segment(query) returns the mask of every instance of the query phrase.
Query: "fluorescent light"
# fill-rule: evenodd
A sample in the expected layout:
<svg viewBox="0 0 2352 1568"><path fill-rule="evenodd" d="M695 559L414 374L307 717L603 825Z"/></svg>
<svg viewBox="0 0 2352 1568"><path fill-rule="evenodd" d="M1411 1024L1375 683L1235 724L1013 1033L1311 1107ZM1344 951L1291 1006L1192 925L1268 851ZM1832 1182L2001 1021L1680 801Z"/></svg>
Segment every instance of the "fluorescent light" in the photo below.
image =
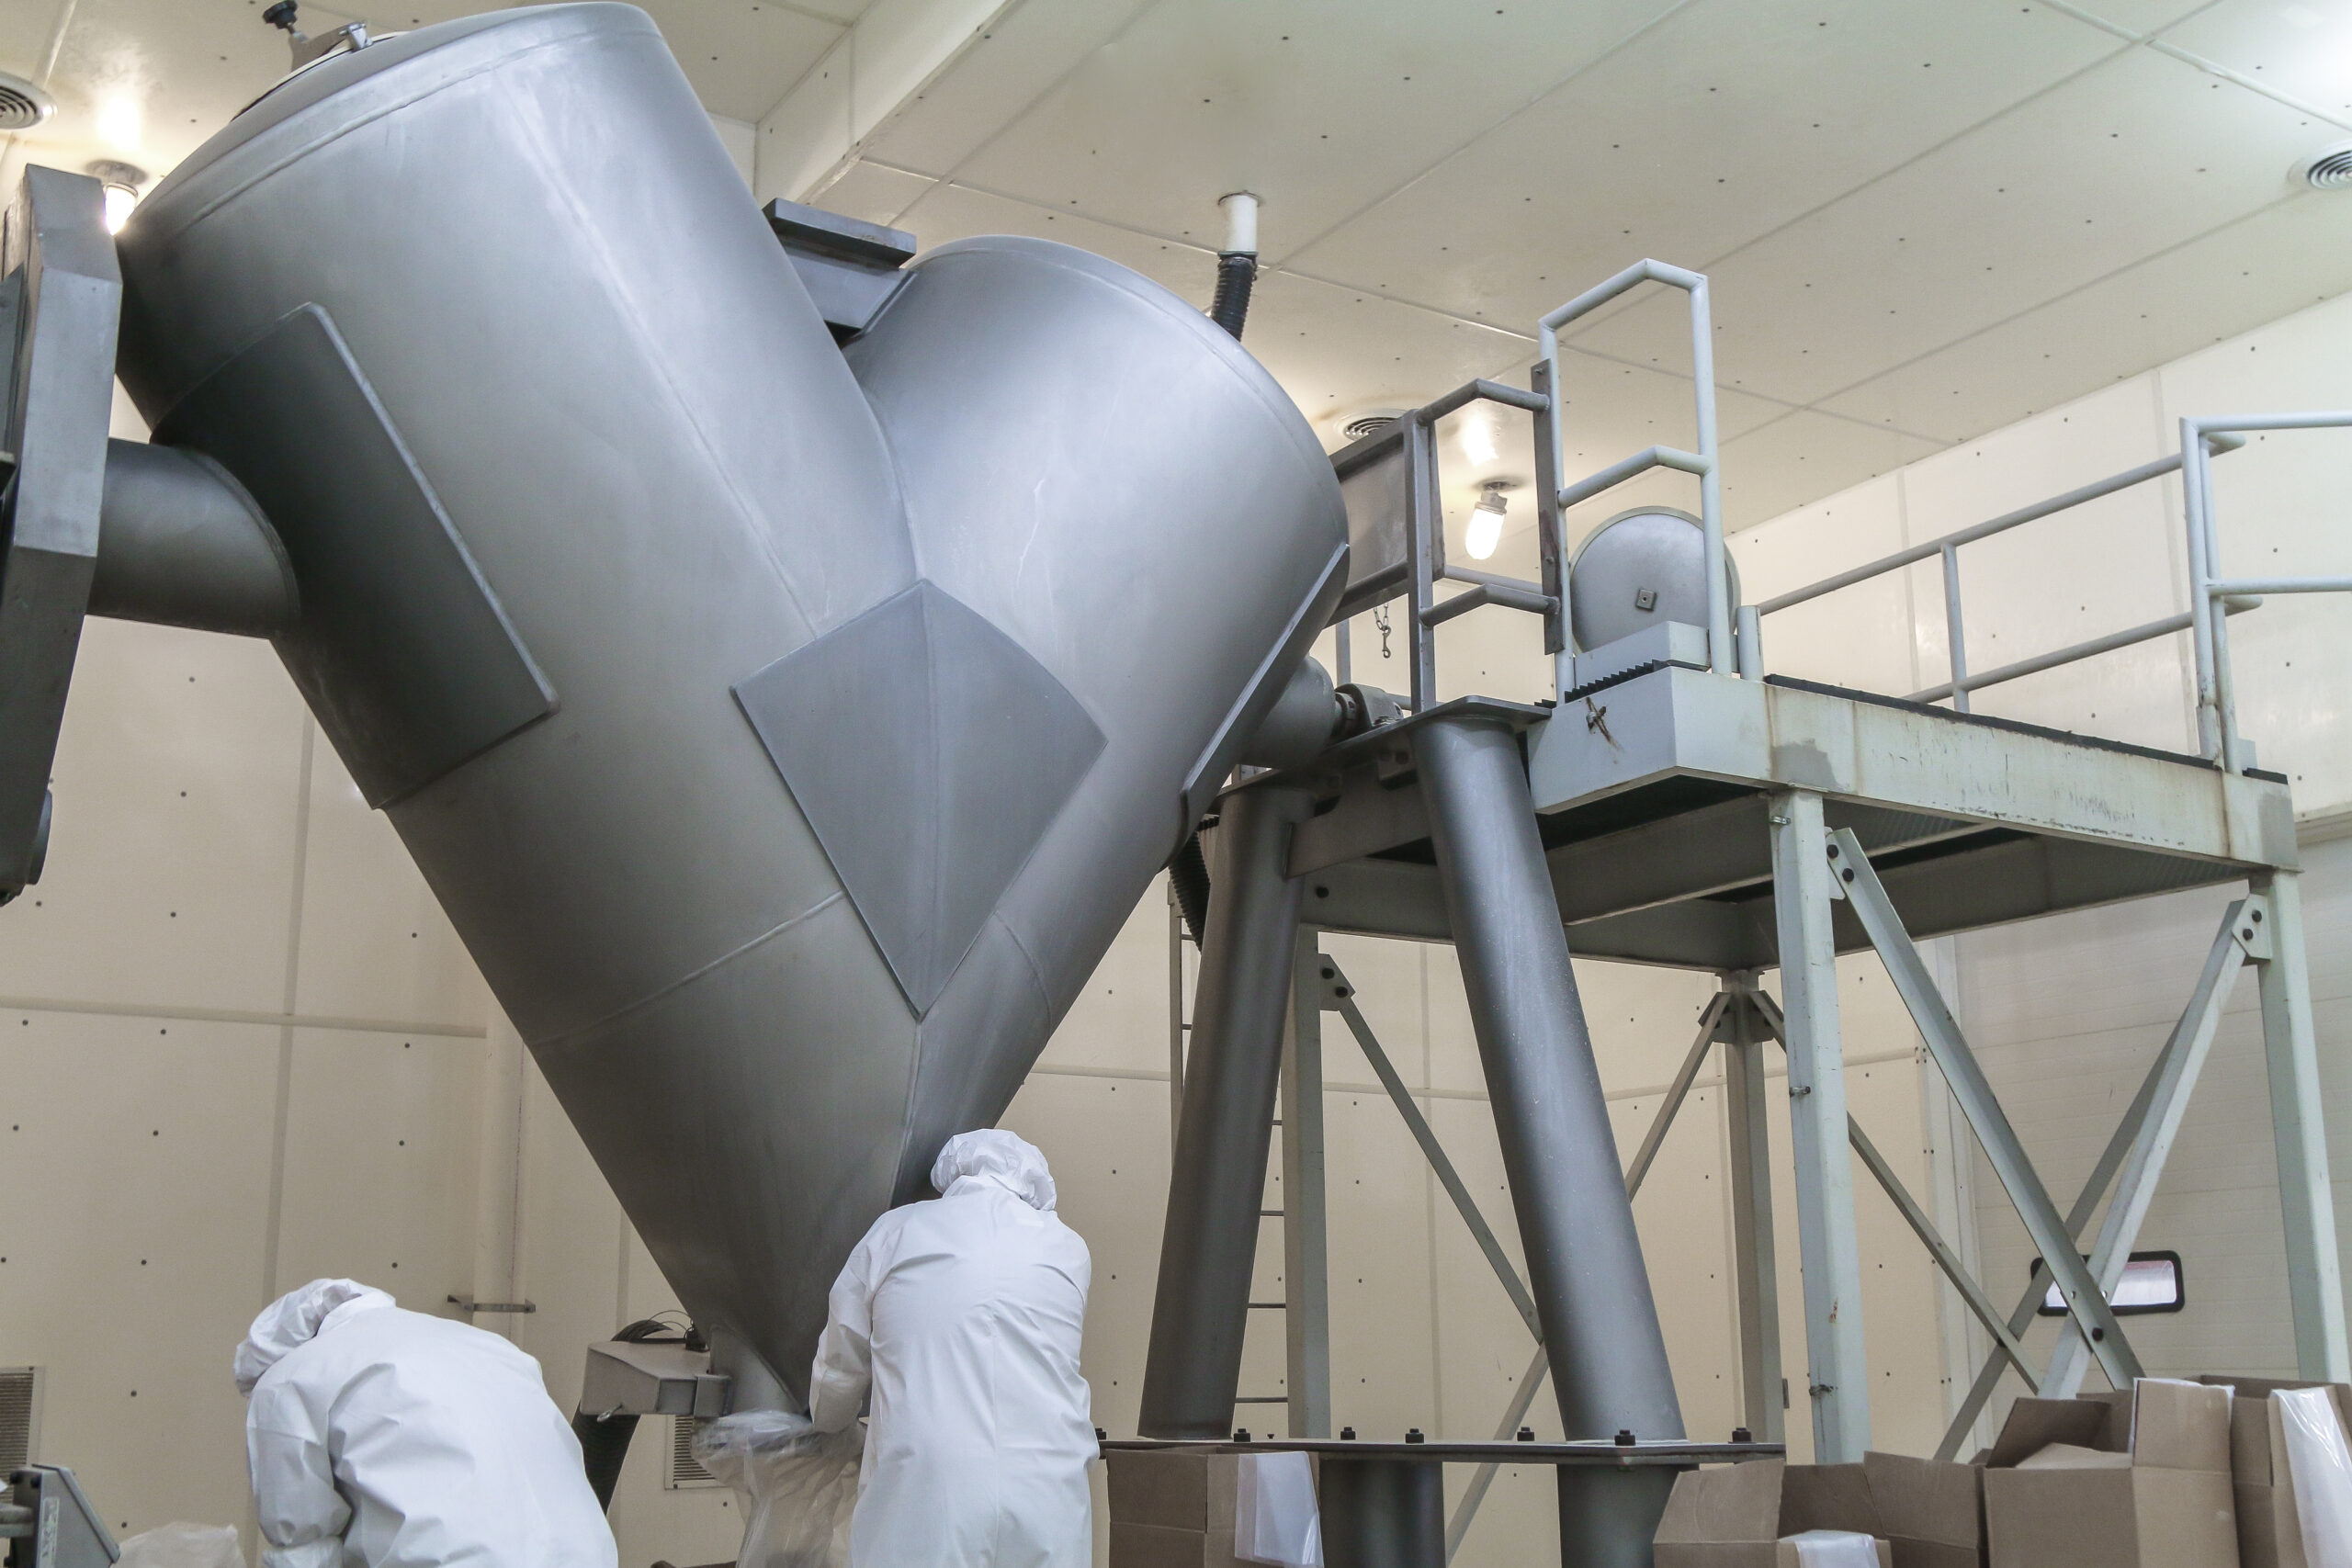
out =
<svg viewBox="0 0 2352 1568"><path fill-rule="evenodd" d="M1468 522L1464 536L1465 549L1473 558L1482 560L1491 558L1498 547L1507 510L1507 502L1498 485L1489 484L1485 490Z"/></svg>

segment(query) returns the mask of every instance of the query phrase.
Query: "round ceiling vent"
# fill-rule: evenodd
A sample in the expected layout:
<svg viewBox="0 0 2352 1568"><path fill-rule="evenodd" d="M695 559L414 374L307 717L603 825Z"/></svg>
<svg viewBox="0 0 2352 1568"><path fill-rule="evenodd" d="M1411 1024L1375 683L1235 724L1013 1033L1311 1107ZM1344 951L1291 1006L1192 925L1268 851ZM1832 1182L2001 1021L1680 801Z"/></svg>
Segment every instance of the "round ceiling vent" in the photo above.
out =
<svg viewBox="0 0 2352 1568"><path fill-rule="evenodd" d="M40 124L50 117L55 105L49 96L31 82L6 73L0 73L0 132L20 131Z"/></svg>
<svg viewBox="0 0 2352 1568"><path fill-rule="evenodd" d="M1343 427L1343 434L1351 443L1386 431L1396 423L1398 417L1396 413L1373 413L1352 420Z"/></svg>
<svg viewBox="0 0 2352 1568"><path fill-rule="evenodd" d="M2352 141L2343 141L2324 149L2301 164L2299 169L2304 182L2318 189L2335 189L2352 187Z"/></svg>

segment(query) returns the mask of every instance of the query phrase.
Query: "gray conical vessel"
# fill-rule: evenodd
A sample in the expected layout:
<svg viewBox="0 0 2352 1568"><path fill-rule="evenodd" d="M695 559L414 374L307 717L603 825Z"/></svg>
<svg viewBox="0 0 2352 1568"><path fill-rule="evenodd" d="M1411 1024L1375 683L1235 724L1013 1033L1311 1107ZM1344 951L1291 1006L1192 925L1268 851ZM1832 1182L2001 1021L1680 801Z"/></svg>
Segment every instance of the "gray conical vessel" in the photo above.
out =
<svg viewBox="0 0 2352 1568"><path fill-rule="evenodd" d="M1261 368L1194 310L1136 275L1076 250L1023 239L970 240L931 252L867 334L838 350L650 21L625 5L509 10L415 31L318 64L266 96L167 178L124 231L123 379L161 440L208 453L247 487L286 545L302 604L278 649L363 791L388 813L684 1304L724 1340L749 1389L767 1371L797 1400L833 1271L876 1213L916 1193L944 1136L998 1118L1044 1042L1321 623L1340 581L1345 525L1331 470L1300 415Z"/></svg>

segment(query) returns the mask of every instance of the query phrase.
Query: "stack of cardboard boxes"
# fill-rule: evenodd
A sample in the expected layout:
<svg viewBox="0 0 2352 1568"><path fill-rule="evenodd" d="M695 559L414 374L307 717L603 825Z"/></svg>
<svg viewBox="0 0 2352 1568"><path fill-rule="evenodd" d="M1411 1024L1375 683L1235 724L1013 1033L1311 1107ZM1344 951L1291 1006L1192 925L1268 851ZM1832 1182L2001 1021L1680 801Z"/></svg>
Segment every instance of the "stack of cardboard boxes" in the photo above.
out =
<svg viewBox="0 0 2352 1568"><path fill-rule="evenodd" d="M2344 1429L2352 1432L2352 1387L2208 1377L2199 1383L2145 1379L2132 1393L2017 1401L1995 1446L1964 1465L1873 1453L1859 1464L1822 1466L1757 1464L1690 1472L1679 1479L1655 1548L1657 1568L1771 1568L1803 1562L1786 1538L1806 1530L1843 1530L1872 1536L1890 1568L2321 1568L2307 1559L2276 1391L2325 1385Z"/></svg>

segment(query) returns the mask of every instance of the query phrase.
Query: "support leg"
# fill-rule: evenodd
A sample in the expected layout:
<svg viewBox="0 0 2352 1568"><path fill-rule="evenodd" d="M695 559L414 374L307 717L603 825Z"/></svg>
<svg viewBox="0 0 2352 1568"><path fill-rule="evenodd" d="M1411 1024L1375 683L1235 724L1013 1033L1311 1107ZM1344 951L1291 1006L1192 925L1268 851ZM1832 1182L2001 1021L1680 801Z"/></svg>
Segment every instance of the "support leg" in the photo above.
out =
<svg viewBox="0 0 2352 1568"><path fill-rule="evenodd" d="M2299 874L2275 871L2254 884L2255 892L2267 896L2270 956L2260 963L2259 984L2299 1375L2305 1379L2343 1382L2352 1378L2352 1355L2347 1355L2346 1318L2302 927Z"/></svg>
<svg viewBox="0 0 2352 1568"><path fill-rule="evenodd" d="M1770 814L1779 953L1781 968L1796 1195L1804 1279L1808 1377L1816 1463L1858 1462L1870 1445L1868 1393L1851 1163L1847 1153L1848 1125L1823 801L1817 794L1797 790L1775 797Z"/></svg>
<svg viewBox="0 0 2352 1568"><path fill-rule="evenodd" d="M1784 1441L1785 1399L1778 1311L1778 1284L1767 1117L1764 1035L1752 1003L1743 995L1730 1014L1725 1053L1736 1281L1740 1337L1743 1421L1758 1442Z"/></svg>
<svg viewBox="0 0 2352 1568"><path fill-rule="evenodd" d="M1326 1568L1442 1568L1445 1559L1442 1467L1438 1461L1326 1457L1320 1465L1319 1506Z"/></svg>
<svg viewBox="0 0 2352 1568"><path fill-rule="evenodd" d="M1499 1141L1566 1432L1570 1438L1608 1437L1623 1427L1651 1438L1679 1438L1685 1431L1538 830L1517 737L1505 723L1469 716L1420 727L1414 739L1447 908L1492 1100ZM1645 1559L1656 1516L1636 1522L1628 1508L1597 1507L1562 1520L1564 1552L1571 1562L1604 1563Z"/></svg>
<svg viewBox="0 0 2352 1568"><path fill-rule="evenodd" d="M1139 1418L1139 1431L1148 1437L1216 1438L1231 1431L1286 1020L1292 1005L1295 946L1302 889L1286 872L1293 829L1313 808L1308 791L1277 787L1240 791L1226 798L1218 837L1219 863L1204 945Z"/></svg>
<svg viewBox="0 0 2352 1568"><path fill-rule="evenodd" d="M1289 1432L1295 1438L1329 1438L1331 1434L1323 1076L1321 1048L1322 989L1317 931L1302 927L1295 943L1292 1015L1284 1049L1282 1081L1283 1168L1286 1350Z"/></svg>

